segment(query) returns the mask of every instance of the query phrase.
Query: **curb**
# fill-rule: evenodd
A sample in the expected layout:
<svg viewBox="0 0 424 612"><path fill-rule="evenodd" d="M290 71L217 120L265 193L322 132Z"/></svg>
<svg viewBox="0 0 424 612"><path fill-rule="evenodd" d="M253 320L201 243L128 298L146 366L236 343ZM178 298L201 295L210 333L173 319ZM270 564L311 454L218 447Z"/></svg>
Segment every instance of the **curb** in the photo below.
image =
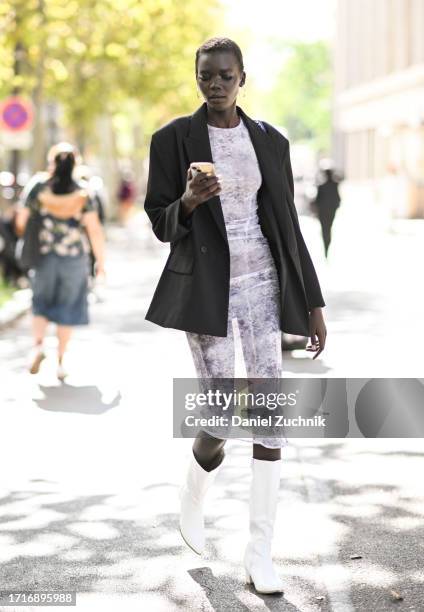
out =
<svg viewBox="0 0 424 612"><path fill-rule="evenodd" d="M3 330L14 323L19 318L29 311L31 304L31 290L27 288L28 289L19 289L14 292L13 297L4 304L0 309L0 331Z"/></svg>

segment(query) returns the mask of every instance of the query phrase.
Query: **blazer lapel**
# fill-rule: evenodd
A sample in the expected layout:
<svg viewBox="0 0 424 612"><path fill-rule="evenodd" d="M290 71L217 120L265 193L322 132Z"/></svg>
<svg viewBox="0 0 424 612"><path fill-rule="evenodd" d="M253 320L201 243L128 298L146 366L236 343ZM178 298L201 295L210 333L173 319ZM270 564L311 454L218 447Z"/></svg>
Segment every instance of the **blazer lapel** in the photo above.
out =
<svg viewBox="0 0 424 612"><path fill-rule="evenodd" d="M280 232L296 265L298 261L293 255L296 245L296 238L290 213L287 205L284 200L285 197L291 197L284 181L283 170L279 149L277 143L273 137L262 130L256 122L246 115L242 109L238 109L248 129L255 150L262 175L265 189L269 193L269 198L265 196L258 198L258 206L269 206L274 207L275 213L275 217L280 225Z"/></svg>
<svg viewBox="0 0 424 612"><path fill-rule="evenodd" d="M184 138L184 144L188 158L189 164L192 162L206 161L213 162L207 125L207 106L205 102L191 117L189 135ZM214 196L204 203L209 209L226 243L227 237L222 208L219 196Z"/></svg>
<svg viewBox="0 0 424 612"><path fill-rule="evenodd" d="M255 151L262 176L263 183L275 199L281 198L282 180L281 174L278 162L279 158L279 153L276 145L272 137L267 133L239 107L237 106L238 111L244 121L249 133Z"/></svg>
<svg viewBox="0 0 424 612"><path fill-rule="evenodd" d="M257 123L246 114L238 105L237 110L248 130L258 161L262 176L264 189L269 193L270 197L258 198L258 206L275 206L277 210L277 216L289 211L281 204L285 189L280 161L280 156L277 145L273 138L262 130ZM205 101L191 117L190 126L188 136L184 137L184 144L189 163L197 161L208 161L213 162L207 125L207 105ZM205 203L209 209L226 243L227 237L224 218L221 203L219 196L214 196ZM285 227L290 227L291 219L287 219L287 226L284 222ZM284 238L287 242L288 238L285 234Z"/></svg>

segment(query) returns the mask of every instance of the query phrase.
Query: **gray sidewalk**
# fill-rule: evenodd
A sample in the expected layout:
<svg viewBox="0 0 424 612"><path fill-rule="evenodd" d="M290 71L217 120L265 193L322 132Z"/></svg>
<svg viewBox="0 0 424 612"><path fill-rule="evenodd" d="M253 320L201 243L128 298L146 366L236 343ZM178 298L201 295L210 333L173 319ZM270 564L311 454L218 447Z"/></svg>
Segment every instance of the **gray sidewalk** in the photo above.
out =
<svg viewBox="0 0 424 612"><path fill-rule="evenodd" d="M179 535L177 490L185 447L169 444L170 463L160 465L142 448L123 449L129 444L127 435L120 446L102 426L102 445L89 446L88 439L95 434L91 427L79 444L79 450L67 463L63 455L72 455L72 443L63 444L62 458L55 456L50 469L36 460L16 474L9 474L2 487L0 532L2 589L77 590L78 610L108 610L114 608L129 610L262 610L382 610L422 610L422 585L423 489L417 475L422 471L421 445L391 441L338 441L323 443L296 441L286 453L282 474L274 552L285 586L284 596L259 596L243 583L241 559L247 535L248 454L242 444L233 443L207 503L208 550L203 558L196 557L182 542ZM390 591L398 591L405 600L394 603Z"/></svg>
<svg viewBox="0 0 424 612"><path fill-rule="evenodd" d="M208 551L204 558L197 557L182 543L178 531L178 488L190 450L190 441L172 439L172 376L195 376L183 333L157 328L143 318L168 250L152 243L140 218L128 231L110 228L108 282L104 301L91 306L92 326L76 331L69 354L70 378L61 386L54 377L54 336L49 337L50 354L37 378L25 372L26 355L30 345L28 316L0 334L0 428L2 433L0 460L3 467L0 483L0 590L77 590L77 610L197 610L363 611L422 610L424 597L422 559L424 499L422 440L292 440L285 454L281 478L280 499L274 554L286 588L283 596L259 596L243 583L242 559L248 528L249 445L234 441L227 444L227 457L207 504ZM414 287L407 317L387 281L406 291L405 269L422 240L416 226L398 226L396 233L381 232L352 259L348 250L356 241L348 210L339 218L332 261L325 265L320 250L319 231L313 218L301 220L323 282L328 305L329 344L321 359L314 361L301 350L284 359L286 376L418 376L419 334L414 334L418 311L422 312L421 286ZM393 346L393 332L401 326L408 344L400 350ZM395 603L390 589L400 592L404 599ZM388 269L381 273L381 259Z"/></svg>

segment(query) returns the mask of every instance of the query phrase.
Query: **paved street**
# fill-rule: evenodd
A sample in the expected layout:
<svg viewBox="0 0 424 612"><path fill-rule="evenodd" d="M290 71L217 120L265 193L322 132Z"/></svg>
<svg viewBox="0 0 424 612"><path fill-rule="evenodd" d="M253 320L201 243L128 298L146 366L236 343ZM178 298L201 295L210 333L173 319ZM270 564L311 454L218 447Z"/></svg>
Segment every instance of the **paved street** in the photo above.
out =
<svg viewBox="0 0 424 612"><path fill-rule="evenodd" d="M49 355L38 376L32 377L24 371L30 342L30 319L28 315L0 335L0 464L0 590L77 590L77 610L220 611L353 611L424 610L424 496L422 439L374 439L291 440L283 462L274 555L285 584L284 596L259 596L243 583L242 559L248 526L249 445L234 440L227 444L227 458L207 501L208 550L202 559L183 545L178 532L178 488L190 450L190 441L172 439L172 377L195 376L184 334L156 327L143 319L168 248L152 241L141 215L129 229L109 228L108 282L101 302L91 305L92 326L78 329L71 343L68 365L71 374L64 385L56 382L54 366L55 338L49 330ZM336 221L330 261L324 262L317 221L302 216L302 226L322 281L329 335L326 351L315 362L302 350L285 357L285 376L418 377L422 375L423 308L424 288L421 278L424 221L385 221L380 213L371 216L368 200L345 191L346 204ZM401 594L403 600L394 602L391 589Z"/></svg>

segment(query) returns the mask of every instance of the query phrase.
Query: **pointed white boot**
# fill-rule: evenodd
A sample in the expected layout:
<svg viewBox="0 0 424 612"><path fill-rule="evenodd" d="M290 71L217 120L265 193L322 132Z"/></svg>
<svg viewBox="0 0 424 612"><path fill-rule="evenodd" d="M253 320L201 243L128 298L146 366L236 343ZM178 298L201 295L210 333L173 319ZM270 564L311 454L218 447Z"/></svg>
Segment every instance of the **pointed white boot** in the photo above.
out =
<svg viewBox="0 0 424 612"><path fill-rule="evenodd" d="M271 461L252 459L252 477L250 493L250 539L245 552L244 561L247 583L253 583L257 592L266 594L283 592L283 585L273 565L271 555L271 545L273 534L280 480L281 460Z"/></svg>
<svg viewBox="0 0 424 612"><path fill-rule="evenodd" d="M191 460L188 469L186 481L181 489L180 494L181 509L180 510L180 531L183 538L186 543L192 550L198 554L202 554L205 547L205 536L203 510L203 502L207 491L215 479L221 464L211 471L206 471L201 467L192 453Z"/></svg>

